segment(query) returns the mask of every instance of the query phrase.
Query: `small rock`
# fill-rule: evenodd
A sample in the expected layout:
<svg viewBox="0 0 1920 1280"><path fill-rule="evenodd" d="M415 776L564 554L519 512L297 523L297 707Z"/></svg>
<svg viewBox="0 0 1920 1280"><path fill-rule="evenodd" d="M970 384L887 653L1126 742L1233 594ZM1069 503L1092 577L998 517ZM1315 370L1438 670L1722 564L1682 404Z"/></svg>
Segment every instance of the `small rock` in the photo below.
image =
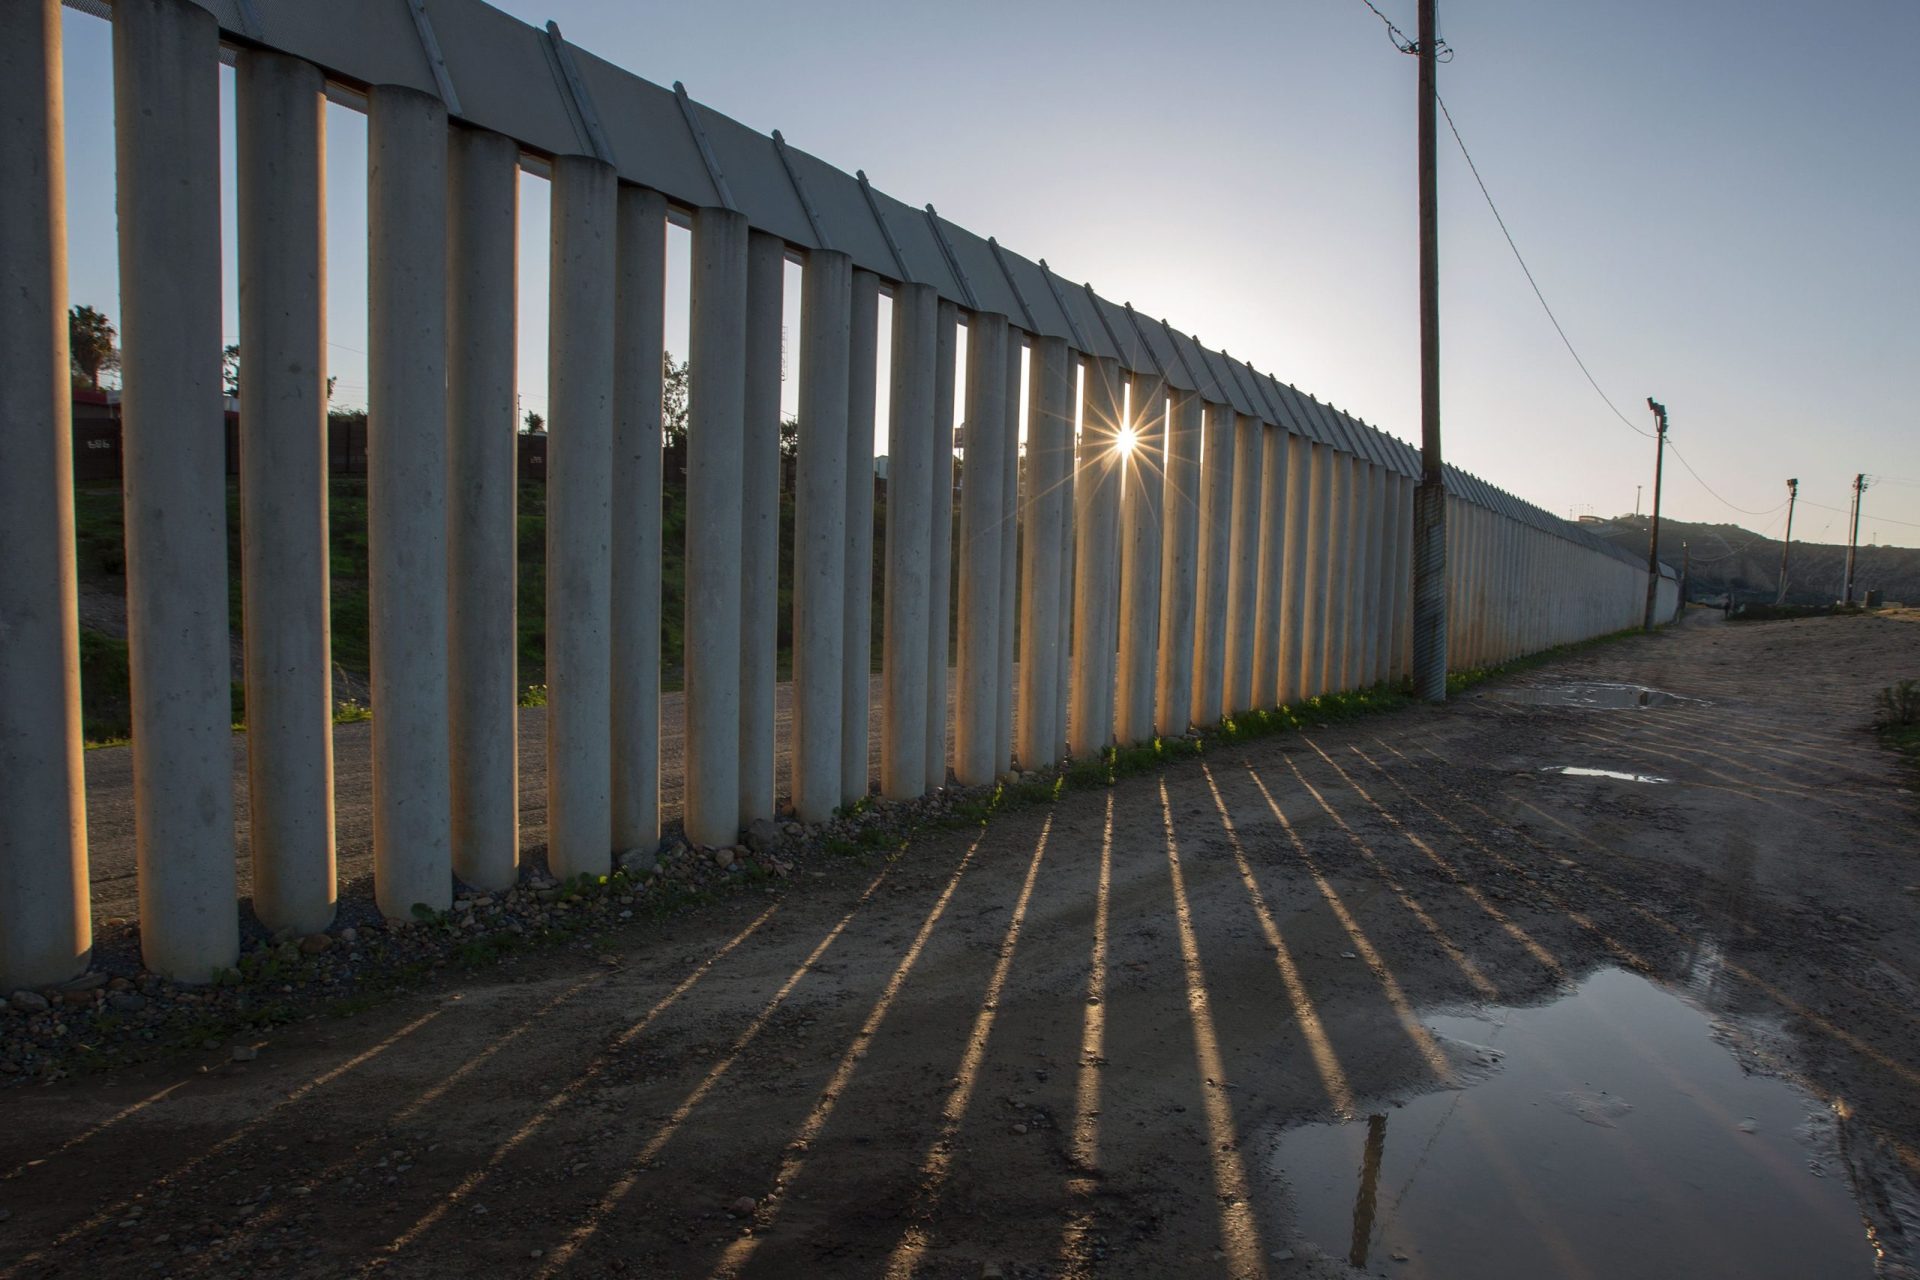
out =
<svg viewBox="0 0 1920 1280"><path fill-rule="evenodd" d="M1293 1261L1296 1257L1296 1252L1291 1248L1282 1248L1271 1252L1270 1257L1276 1261Z"/></svg>
<svg viewBox="0 0 1920 1280"><path fill-rule="evenodd" d="M994 1262L987 1262L982 1265L980 1274L981 1280L1003 1280L1005 1274L999 1264Z"/></svg>
<svg viewBox="0 0 1920 1280"><path fill-rule="evenodd" d="M234 1062L250 1062L256 1060L259 1055L259 1045L234 1045L230 1052L230 1060Z"/></svg>
<svg viewBox="0 0 1920 1280"><path fill-rule="evenodd" d="M1741 1133L1752 1134L1757 1132L1759 1128L1758 1122L1753 1119L1749 1118L1743 1120L1737 1124L1737 1128Z"/></svg>
<svg viewBox="0 0 1920 1280"><path fill-rule="evenodd" d="M711 856L714 864L721 869L726 869L733 864L735 857L733 848L721 848L713 851Z"/></svg>
<svg viewBox="0 0 1920 1280"><path fill-rule="evenodd" d="M781 833L778 825L769 819L761 818L754 821L747 827L744 838L745 846L756 853L765 853L779 841Z"/></svg>
<svg viewBox="0 0 1920 1280"><path fill-rule="evenodd" d="M340 935L341 941L351 944L358 940L358 932L356 928L350 926L341 930Z"/></svg>
<svg viewBox="0 0 1920 1280"><path fill-rule="evenodd" d="M1017 1135L1024 1135L1028 1133L1028 1126L1024 1123L1015 1123L1011 1125L1011 1132Z"/></svg>
<svg viewBox="0 0 1920 1280"><path fill-rule="evenodd" d="M83 974L62 985L63 992L90 992L108 984L108 974L96 971Z"/></svg>
<svg viewBox="0 0 1920 1280"><path fill-rule="evenodd" d="M639 848L632 848L622 852L618 858L618 866L630 875L651 874L657 870L658 860L656 854Z"/></svg>
<svg viewBox="0 0 1920 1280"><path fill-rule="evenodd" d="M755 1212L758 1201L753 1197L743 1195L735 1200L729 1207L729 1211L737 1216L748 1216Z"/></svg>
<svg viewBox="0 0 1920 1280"><path fill-rule="evenodd" d="M299 936L297 930L289 926L273 932L271 939L273 945L278 946L295 941Z"/></svg>
<svg viewBox="0 0 1920 1280"><path fill-rule="evenodd" d="M1344 951L1340 953L1342 959L1356 959L1357 957L1356 953L1352 951Z"/></svg>
<svg viewBox="0 0 1920 1280"><path fill-rule="evenodd" d="M783 825L784 834L790 837L799 837L805 835L805 829L803 825L798 822L789 821Z"/></svg>
<svg viewBox="0 0 1920 1280"><path fill-rule="evenodd" d="M50 1006L48 1000L37 992L25 990L14 991L8 999L9 1006L13 1009L28 1014L46 1012Z"/></svg>
<svg viewBox="0 0 1920 1280"><path fill-rule="evenodd" d="M333 939L324 933L315 933L303 937L298 944L298 948L301 953L309 955L319 955L328 950L333 944Z"/></svg>
<svg viewBox="0 0 1920 1280"><path fill-rule="evenodd" d="M62 1002L71 1007L83 1007L90 1006L94 1001L95 997L92 991L64 991L61 996Z"/></svg>

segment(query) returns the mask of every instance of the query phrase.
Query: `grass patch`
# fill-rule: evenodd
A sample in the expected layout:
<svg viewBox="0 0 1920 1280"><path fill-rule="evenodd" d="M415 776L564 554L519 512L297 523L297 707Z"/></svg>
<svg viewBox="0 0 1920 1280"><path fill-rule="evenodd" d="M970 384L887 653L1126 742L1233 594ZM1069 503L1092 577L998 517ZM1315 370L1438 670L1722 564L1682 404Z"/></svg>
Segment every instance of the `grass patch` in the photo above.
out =
<svg viewBox="0 0 1920 1280"><path fill-rule="evenodd" d="M1875 697L1875 726L1886 745L1904 758L1910 768L1920 774L1920 680L1908 679L1882 689Z"/></svg>

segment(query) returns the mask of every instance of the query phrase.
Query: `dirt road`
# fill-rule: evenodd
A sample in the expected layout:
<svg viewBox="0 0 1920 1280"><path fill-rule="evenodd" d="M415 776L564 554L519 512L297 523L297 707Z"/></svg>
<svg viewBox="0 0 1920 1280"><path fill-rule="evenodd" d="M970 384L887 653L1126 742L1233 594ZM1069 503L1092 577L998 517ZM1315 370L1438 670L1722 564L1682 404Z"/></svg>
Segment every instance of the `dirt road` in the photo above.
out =
<svg viewBox="0 0 1920 1280"><path fill-rule="evenodd" d="M826 878L619 937L617 967L572 953L521 960L478 978L450 979L353 1020L300 1023L247 1064L178 1062L0 1094L0 1275L393 1276L1335 1275L1295 1228L1293 1195L1267 1164L1276 1133L1298 1120L1382 1106L1459 1072L1458 1049L1425 1032L1430 1010L1542 1002L1602 965L1628 968L1682 988L1711 1011L1743 1063L1797 1080L1838 1115L1840 1150L1888 1256L1912 1256L1895 1208L1900 1177L1920 1177L1920 831L1914 778L1866 729L1873 690L1920 671L1920 628L1871 618L1685 627L1600 648L1448 704L1233 748L918 844L897 861L849 862ZM1611 707L1564 705L1572 685L1613 680L1677 696ZM1542 772L1560 765L1609 771L1627 778Z"/></svg>

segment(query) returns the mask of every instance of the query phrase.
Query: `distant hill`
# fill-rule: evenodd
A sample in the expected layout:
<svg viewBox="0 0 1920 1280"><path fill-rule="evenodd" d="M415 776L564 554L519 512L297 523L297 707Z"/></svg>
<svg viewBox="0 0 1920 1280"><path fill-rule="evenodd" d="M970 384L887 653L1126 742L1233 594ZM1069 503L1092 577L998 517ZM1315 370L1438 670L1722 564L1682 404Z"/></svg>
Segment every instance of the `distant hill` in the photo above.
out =
<svg viewBox="0 0 1920 1280"><path fill-rule="evenodd" d="M1690 595L1697 600L1731 592L1740 600L1772 600L1777 590L1782 543L1731 524L1700 524L1662 518L1659 556L1678 570L1685 558L1690 564ZM1795 539L1790 560L1788 602L1807 604L1827 603L1841 597L1846 546L1810 543ZM1920 549L1863 546L1858 549L1855 576L1856 596L1868 589L1882 590L1887 601L1920 602ZM1627 515L1582 527L1644 557L1648 535L1648 517Z"/></svg>

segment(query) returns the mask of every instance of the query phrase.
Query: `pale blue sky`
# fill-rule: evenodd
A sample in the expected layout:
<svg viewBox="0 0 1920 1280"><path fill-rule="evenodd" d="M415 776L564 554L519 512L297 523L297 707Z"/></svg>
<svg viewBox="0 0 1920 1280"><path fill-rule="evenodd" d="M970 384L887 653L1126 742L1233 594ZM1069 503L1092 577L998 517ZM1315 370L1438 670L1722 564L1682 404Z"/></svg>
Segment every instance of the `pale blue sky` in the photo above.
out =
<svg viewBox="0 0 1920 1280"><path fill-rule="evenodd" d="M529 22L558 21L569 40L662 85L681 79L698 100L849 170L863 167L878 186L1082 279L1410 440L1418 433L1413 67L1359 0L1192 4L887 3L634 5L623 0L503 0L498 6ZM1884 477L1869 492L1861 539L1920 546L1920 256L1920 79L1907 63L1920 38L1920 7L1903 0L1839 0L1832 4L1620 1L1607 6L1441 0L1441 27L1458 56L1441 70L1441 90L1537 279L1602 387L1640 427L1649 393L1669 405L1675 443L1720 498L1668 458L1667 511L1779 534L1786 476L1803 480L1796 536L1840 541L1853 472ZM1531 293L1445 131L1440 170L1444 419L1448 459L1555 511L1627 512L1651 471L1651 443L1623 426L1585 383ZM66 15L73 298L116 314L108 25ZM364 397L364 123L330 107L330 336L345 403ZM545 411L545 183L527 178L523 198L521 383L528 407ZM1410 30L1413 0L1377 0ZM669 343L684 352L684 319L670 322ZM228 273L228 336L237 328Z"/></svg>

